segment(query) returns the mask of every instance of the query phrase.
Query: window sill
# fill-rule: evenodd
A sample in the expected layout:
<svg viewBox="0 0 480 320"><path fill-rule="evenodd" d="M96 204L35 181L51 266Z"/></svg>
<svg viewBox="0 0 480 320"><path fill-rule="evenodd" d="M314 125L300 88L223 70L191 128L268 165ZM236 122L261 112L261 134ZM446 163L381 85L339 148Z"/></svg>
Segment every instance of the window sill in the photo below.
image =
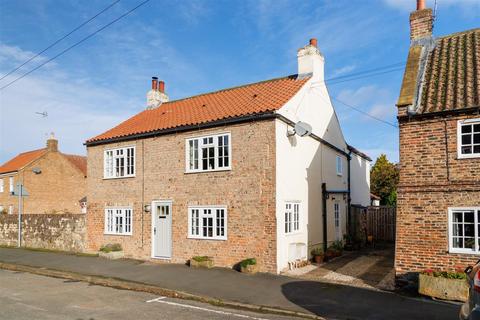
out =
<svg viewBox="0 0 480 320"><path fill-rule="evenodd" d="M220 168L222 169L207 170L189 171L184 171L185 174L191 174L206 173L217 172L232 171L232 169L230 168Z"/></svg>
<svg viewBox="0 0 480 320"><path fill-rule="evenodd" d="M289 237L292 236L301 235L305 234L301 231L296 231L294 232L288 233L284 233L285 236Z"/></svg>
<svg viewBox="0 0 480 320"><path fill-rule="evenodd" d="M132 236L132 233L125 233L121 234L113 233L108 233L104 232L104 235L113 236Z"/></svg>
<svg viewBox="0 0 480 320"><path fill-rule="evenodd" d="M187 236L187 239L198 240L205 240L209 241L207 240L214 241L225 241L228 239L226 238L209 238L199 237L191 236Z"/></svg>
<svg viewBox="0 0 480 320"><path fill-rule="evenodd" d="M480 158L480 154L463 155L458 154L457 156L457 160L468 159L473 159Z"/></svg>
<svg viewBox="0 0 480 320"><path fill-rule="evenodd" d="M103 180L110 180L123 179L134 178L136 177L134 174L133 176L129 176L117 177L103 177Z"/></svg>
<svg viewBox="0 0 480 320"><path fill-rule="evenodd" d="M453 254L461 254L476 255L480 255L480 251L465 250L457 249L450 249L448 252L448 253Z"/></svg>

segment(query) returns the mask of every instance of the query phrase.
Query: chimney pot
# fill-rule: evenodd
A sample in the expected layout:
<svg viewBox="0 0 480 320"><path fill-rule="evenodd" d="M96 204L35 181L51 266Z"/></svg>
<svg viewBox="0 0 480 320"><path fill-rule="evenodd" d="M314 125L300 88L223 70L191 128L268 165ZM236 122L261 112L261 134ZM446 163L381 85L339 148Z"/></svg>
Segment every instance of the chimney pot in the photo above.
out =
<svg viewBox="0 0 480 320"><path fill-rule="evenodd" d="M425 8L425 0L417 0L417 11L420 10L426 9Z"/></svg>
<svg viewBox="0 0 480 320"><path fill-rule="evenodd" d="M159 81L159 90L161 93L165 93L165 82L163 81Z"/></svg>
<svg viewBox="0 0 480 320"><path fill-rule="evenodd" d="M152 77L152 90L157 91L158 89L158 77Z"/></svg>
<svg viewBox="0 0 480 320"><path fill-rule="evenodd" d="M316 47L317 47L317 40L316 38L312 38L311 40L310 38L310 45Z"/></svg>

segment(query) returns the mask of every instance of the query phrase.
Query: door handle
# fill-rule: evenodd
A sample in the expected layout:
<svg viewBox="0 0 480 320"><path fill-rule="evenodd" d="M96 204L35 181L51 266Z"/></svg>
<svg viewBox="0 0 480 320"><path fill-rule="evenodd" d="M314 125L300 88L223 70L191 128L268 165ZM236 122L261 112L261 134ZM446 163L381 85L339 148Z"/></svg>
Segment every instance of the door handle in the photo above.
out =
<svg viewBox="0 0 480 320"><path fill-rule="evenodd" d="M155 226L153 231L155 236L156 234L156 227Z"/></svg>

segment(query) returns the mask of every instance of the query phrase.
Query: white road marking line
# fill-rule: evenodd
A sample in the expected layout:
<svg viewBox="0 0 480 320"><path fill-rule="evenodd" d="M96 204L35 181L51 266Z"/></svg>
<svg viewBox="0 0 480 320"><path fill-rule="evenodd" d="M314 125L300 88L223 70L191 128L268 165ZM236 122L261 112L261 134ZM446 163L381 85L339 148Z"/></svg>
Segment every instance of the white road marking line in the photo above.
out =
<svg viewBox="0 0 480 320"><path fill-rule="evenodd" d="M268 320L270 319L263 318L259 318L246 315L229 312L211 309L196 306L185 304L167 301L163 301L167 297L158 297L158 298L146 301L147 303L154 302L162 303L166 304L171 305L187 308L199 310L224 315L228 315L237 317L242 318L257 320Z"/></svg>
<svg viewBox="0 0 480 320"><path fill-rule="evenodd" d="M160 297L146 301L147 303L156 302L157 302L166 298L167 297L160 296L162 297Z"/></svg>

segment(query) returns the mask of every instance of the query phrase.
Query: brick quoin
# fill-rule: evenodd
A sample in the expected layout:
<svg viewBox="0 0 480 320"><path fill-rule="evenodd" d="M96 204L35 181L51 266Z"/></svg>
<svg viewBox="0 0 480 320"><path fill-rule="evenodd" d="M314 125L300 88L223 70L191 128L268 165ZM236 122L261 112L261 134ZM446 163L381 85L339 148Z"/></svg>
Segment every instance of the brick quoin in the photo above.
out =
<svg viewBox="0 0 480 320"><path fill-rule="evenodd" d="M93 146L88 147L88 172L87 185L88 195L87 238L89 250L96 251L101 245L109 243L121 243L127 257L163 262L162 260L151 259L151 213L145 213L142 207L154 200L172 200L172 259L164 262L184 263L193 256L205 255L214 257L215 265L225 267L231 267L245 258L256 257L261 271L276 273L276 228L275 205L275 127L274 120L265 120L194 131L164 135L145 139ZM185 173L185 139L192 137L224 132L231 132L232 156L232 170L219 172ZM188 209L189 205L226 205L228 212L228 237L227 241L188 239ZM132 145L136 146L136 174L135 178L103 179L103 157L105 149ZM104 235L104 211L106 206L133 206L133 224L132 235Z"/></svg>

